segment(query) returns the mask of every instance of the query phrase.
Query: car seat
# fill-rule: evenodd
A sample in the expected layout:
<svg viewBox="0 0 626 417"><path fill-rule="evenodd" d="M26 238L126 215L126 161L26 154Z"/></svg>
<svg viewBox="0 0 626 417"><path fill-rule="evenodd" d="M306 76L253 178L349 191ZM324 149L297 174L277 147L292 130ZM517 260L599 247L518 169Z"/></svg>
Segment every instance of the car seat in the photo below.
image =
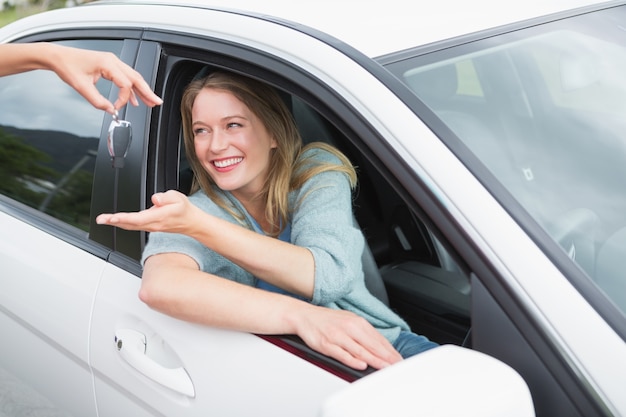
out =
<svg viewBox="0 0 626 417"><path fill-rule="evenodd" d="M291 111L304 143L319 141L337 146L334 142L333 137L327 128L324 119L310 107L296 97L288 96L282 96ZM366 239L361 259L366 288L377 298L387 305L389 305L388 295L378 266ZM354 222L360 228L355 217Z"/></svg>
<svg viewBox="0 0 626 417"><path fill-rule="evenodd" d="M623 272L626 268L626 227L620 229L608 238L599 249L596 261L595 280L597 284L626 315L626 281Z"/></svg>

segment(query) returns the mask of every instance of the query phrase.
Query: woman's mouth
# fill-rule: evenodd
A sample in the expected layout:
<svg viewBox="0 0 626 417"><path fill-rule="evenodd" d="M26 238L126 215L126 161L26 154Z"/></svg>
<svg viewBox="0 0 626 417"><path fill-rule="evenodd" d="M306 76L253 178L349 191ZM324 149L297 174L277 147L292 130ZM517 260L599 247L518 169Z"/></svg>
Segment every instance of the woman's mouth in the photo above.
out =
<svg viewBox="0 0 626 417"><path fill-rule="evenodd" d="M213 160L212 162L215 167L220 170L227 169L232 167L240 163L243 159L242 157L232 157L234 158L229 158L217 160Z"/></svg>

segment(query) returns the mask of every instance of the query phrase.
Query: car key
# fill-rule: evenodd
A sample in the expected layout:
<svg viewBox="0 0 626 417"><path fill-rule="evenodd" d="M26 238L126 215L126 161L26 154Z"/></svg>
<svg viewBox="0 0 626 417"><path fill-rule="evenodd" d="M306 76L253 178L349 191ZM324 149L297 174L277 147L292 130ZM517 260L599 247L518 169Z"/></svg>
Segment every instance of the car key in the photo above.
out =
<svg viewBox="0 0 626 417"><path fill-rule="evenodd" d="M112 160L112 164L114 168L120 168L124 167L125 158L129 149L132 137L132 132L131 123L125 120L120 120L119 118L118 111L116 110L108 130L107 144L108 150Z"/></svg>

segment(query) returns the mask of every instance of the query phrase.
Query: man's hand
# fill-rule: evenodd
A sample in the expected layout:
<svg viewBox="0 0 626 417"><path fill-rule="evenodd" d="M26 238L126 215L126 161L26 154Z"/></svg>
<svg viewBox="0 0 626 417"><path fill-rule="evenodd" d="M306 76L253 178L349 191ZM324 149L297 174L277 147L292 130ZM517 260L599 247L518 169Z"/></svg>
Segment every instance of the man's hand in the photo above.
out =
<svg viewBox="0 0 626 417"><path fill-rule="evenodd" d="M112 53L75 48L53 43L41 42L36 43L0 44L0 76L15 74L40 69L53 71L65 82L72 87L95 107L113 114L118 109L125 105L129 100L134 106L138 105L137 95L146 105L151 107L162 104L162 100L155 94L140 74ZM95 85L101 77L110 80L120 89L118 98L114 104L100 94Z"/></svg>
<svg viewBox="0 0 626 417"><path fill-rule="evenodd" d="M58 58L50 61L50 68L64 81L71 86L95 107L112 113L125 105L129 101L136 107L138 103L137 96L147 105L151 107L161 104L163 100L156 96L140 74L112 53L79 49L53 44L49 47L57 47L51 50ZM101 77L110 80L120 89L116 103L112 104L96 90L95 84Z"/></svg>

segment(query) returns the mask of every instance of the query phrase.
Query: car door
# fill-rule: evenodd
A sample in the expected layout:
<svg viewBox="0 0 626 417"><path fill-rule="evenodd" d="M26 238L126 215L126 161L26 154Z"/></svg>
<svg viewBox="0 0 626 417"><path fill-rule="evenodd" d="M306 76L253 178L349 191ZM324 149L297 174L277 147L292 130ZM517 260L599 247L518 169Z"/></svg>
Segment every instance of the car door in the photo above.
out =
<svg viewBox="0 0 626 417"><path fill-rule="evenodd" d="M345 380L256 335L207 327L181 321L150 309L138 299L141 271L139 259L146 237L145 233L124 231L102 226L93 231L101 241L108 241L114 248L103 271L93 309L90 338L90 358L94 373L94 383L99 416L131 415L135 416L172 415L180 416L231 415L315 415L323 400L347 384ZM160 37L160 41L143 41L139 50L136 69L155 85L155 91L165 99L162 107L151 112L144 107L126 108L120 115L131 123L133 137L123 168L115 169L109 163L96 166L97 188L109 192L105 197L100 192L98 212L131 211L145 208L152 193L178 187L179 180L180 132L179 107L181 90L189 80L189 68L197 69L202 66L197 62L184 65L185 70L178 64L192 56L214 56L221 47L219 42L203 41L203 48L186 48L192 40L182 35L145 33L143 38Z"/></svg>
<svg viewBox="0 0 626 417"><path fill-rule="evenodd" d="M90 354L99 413L102 417L132 411L132 415L205 415L211 412L217 415L316 415L326 400L356 378L338 378L335 363L327 358L312 358L315 354L293 338L267 338L187 323L151 310L138 300L140 268L138 261L146 236L137 232L112 231L114 247L99 287L94 307L90 345ZM278 50L269 45L264 49L208 37L187 34L145 31L137 59L137 68L155 87L155 91L164 98L164 104L150 113L141 108L127 108L123 115L133 126L133 141L123 168L111 175L97 175L115 182L104 187L117 192L102 200L102 211L135 210L147 207L151 193L172 189L188 192L188 170L181 145L180 100L185 84L209 70L223 69L240 72L258 78L279 88L295 114L303 108L320 110L325 120L314 120L319 115L314 112L296 116L306 140L323 140L337 145L357 159L361 171L363 210L391 210L391 202L401 204L402 198L396 194L401 186L375 154L387 139L393 142L393 134L372 127L369 110L356 111L357 105L347 105L342 94L353 100L353 96L316 69L312 73L295 64L305 58L301 53L288 59ZM316 54L316 62L337 62L337 51L324 45ZM389 97L391 93L371 78L365 77L372 89ZM392 248L374 248L382 265ZM453 330L460 344L465 336L467 322ZM286 39L269 30L266 34L269 39ZM111 166L98 166L97 173L111 172ZM460 310L467 314L464 303L469 299L466 292ZM320 47L315 41L308 37L309 47ZM97 233L107 233L113 229L103 226ZM368 225L368 233L378 226L374 222ZM417 121L410 113L404 113L410 120ZM359 66L343 56L350 66ZM381 201L367 201L384 195ZM365 221L370 213L359 214ZM388 245L383 236L382 246Z"/></svg>
<svg viewBox="0 0 626 417"><path fill-rule="evenodd" d="M0 415L19 415L97 416L92 379L89 365L88 338L93 299L106 264L107 249L89 239L92 187L104 112L95 109L53 73L44 70L0 78L0 230L0 328L2 332L0 347ZM120 55L123 42L84 40L61 42L76 47L109 51ZM112 83L102 80L96 86L107 96Z"/></svg>

